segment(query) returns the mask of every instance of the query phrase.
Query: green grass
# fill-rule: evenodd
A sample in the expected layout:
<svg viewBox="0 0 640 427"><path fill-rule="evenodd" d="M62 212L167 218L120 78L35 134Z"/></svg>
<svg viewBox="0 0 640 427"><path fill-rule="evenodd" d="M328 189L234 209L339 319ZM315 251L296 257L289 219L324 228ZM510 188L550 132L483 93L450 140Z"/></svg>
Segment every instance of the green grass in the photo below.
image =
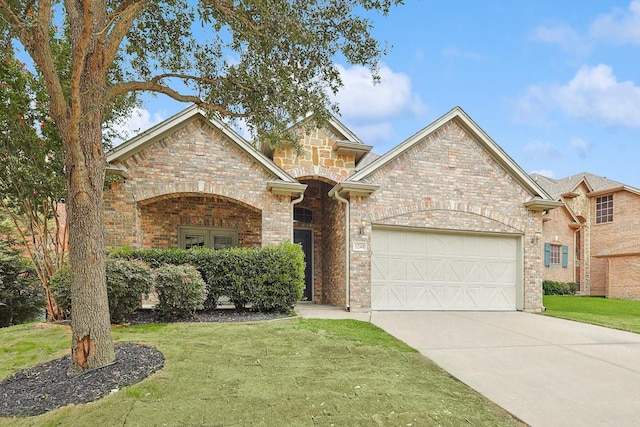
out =
<svg viewBox="0 0 640 427"><path fill-rule="evenodd" d="M636 333L640 333L640 301L618 300L595 297L567 296L552 296L551 295L543 297L543 303L546 308L545 315L583 322Z"/></svg>
<svg viewBox="0 0 640 427"><path fill-rule="evenodd" d="M165 355L165 368L143 381L91 404L65 407L37 417L23 418L0 418L0 424L13 426L44 425L84 426L88 425L239 426L332 426L384 425L397 426L443 425L503 426L520 425L508 413L455 379L411 348L370 323L347 320L319 320L290 319L281 321L246 324L206 324L184 323L114 328L113 333L115 340L153 344ZM17 370L59 357L68 351L69 333L65 326L41 331L27 325L0 329L0 378L5 378Z"/></svg>

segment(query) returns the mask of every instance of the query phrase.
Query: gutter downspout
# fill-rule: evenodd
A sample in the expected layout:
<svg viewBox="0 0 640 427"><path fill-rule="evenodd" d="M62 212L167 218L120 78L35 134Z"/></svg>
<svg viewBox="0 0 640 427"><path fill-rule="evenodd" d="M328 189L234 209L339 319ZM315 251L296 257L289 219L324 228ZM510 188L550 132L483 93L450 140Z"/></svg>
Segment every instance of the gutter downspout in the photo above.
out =
<svg viewBox="0 0 640 427"><path fill-rule="evenodd" d="M291 230L291 241L293 244L294 240L294 225L293 227L294 221L294 205L300 203L304 198L304 192L300 194L300 197L291 201L291 216L292 214L291 220L292 218L291 225L292 225Z"/></svg>
<svg viewBox="0 0 640 427"><path fill-rule="evenodd" d="M341 196L337 190L333 194L334 198L340 202L344 203L346 212L346 220L345 249L345 275L346 285L345 289L346 310L350 312L350 250L349 252L350 244L350 206L349 201Z"/></svg>

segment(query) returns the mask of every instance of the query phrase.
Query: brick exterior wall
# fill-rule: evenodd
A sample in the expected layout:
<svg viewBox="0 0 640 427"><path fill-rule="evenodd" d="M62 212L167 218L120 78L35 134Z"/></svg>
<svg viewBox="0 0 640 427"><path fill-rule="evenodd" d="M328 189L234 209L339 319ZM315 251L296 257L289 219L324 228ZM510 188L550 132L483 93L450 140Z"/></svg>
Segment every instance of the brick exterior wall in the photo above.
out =
<svg viewBox="0 0 640 427"><path fill-rule="evenodd" d="M591 225L593 220L590 205L590 200L588 196L589 190L583 181L574 191L578 196L566 200L567 205L570 207L574 214L584 221L580 230L581 249L580 247L580 261L579 278L580 288L579 295L590 295L591 273ZM576 254L575 242L569 247L570 254Z"/></svg>
<svg viewBox="0 0 640 427"><path fill-rule="evenodd" d="M570 228L571 218L567 215L561 215L561 209L552 210L545 218L543 237L544 242L553 242L558 235L561 244L568 244L570 260L568 270L557 266L545 269L544 279L559 281L580 281L580 295L605 296L612 298L640 299L640 284L637 280L637 256L604 257L599 255L608 254L624 253L623 247L630 242L640 240L640 196L626 190L609 193L598 193L594 196L589 194L589 190L583 182L573 191L575 195L565 199L567 205L575 215L584 221L580 227L581 253L579 277L570 270L576 261L574 257L576 253L574 230ZM611 223L596 224L595 212L597 198L613 193L614 205L614 217Z"/></svg>
<svg viewBox="0 0 640 427"><path fill-rule="evenodd" d="M640 300L640 254L607 258L608 270L608 285L607 294L608 298L635 300ZM640 250L640 245L637 246Z"/></svg>
<svg viewBox="0 0 640 427"><path fill-rule="evenodd" d="M337 155L331 146L341 138L330 129L318 130L302 139L303 155L298 155L292 147L274 152L274 162L292 176L309 185L303 201L297 206L311 209L314 216L313 224L293 224L291 197L275 196L266 190L266 181L279 179L208 122L199 119L188 122L121 162L130 175L125 182L115 183L105 193L105 216L108 247L128 245L134 247L176 246L178 226L211 226L238 229L239 245L253 247L291 240L293 225L313 229L314 275L314 301L344 306L347 300L345 277L345 206L326 195L331 188L354 173L355 160L353 156ZM521 289L518 306L528 311L541 310L542 242L531 244L531 238L542 229L542 213L529 211L523 205L530 195L519 183L455 122L451 121L361 181L381 186L370 197L354 196L350 197L350 308L355 311L369 310L371 301L371 235L373 226L389 225L475 232L506 233L521 236L522 263L517 286Z"/></svg>
<svg viewBox="0 0 640 427"><path fill-rule="evenodd" d="M178 226L208 227L236 229L238 233L238 246L242 247L259 248L261 244L262 224L261 212L232 201L217 196L169 195L157 198L148 203L140 203L140 209L142 236L142 246L146 248L170 248L178 246Z"/></svg>
<svg viewBox="0 0 640 427"><path fill-rule="evenodd" d="M591 205L590 210L593 220L591 228L591 295L602 295L615 297L607 294L607 280L608 264L606 259L596 256L608 252L613 248L618 247L627 242L640 240L640 195L625 191L618 191L613 193L613 221L608 223L600 224L595 223L596 196L590 198ZM627 277L628 273L623 270L627 269L634 270L633 258L626 257L612 262L611 268L620 269L624 271L610 271L612 287L615 286L613 278L618 277ZM636 286L640 288L640 283L636 277ZM629 260L628 267L624 263Z"/></svg>
<svg viewBox="0 0 640 427"><path fill-rule="evenodd" d="M563 267L562 262L559 264L552 264L543 267L543 280L549 280L561 282L577 282L575 271L575 230L569 227L569 223L573 222L571 217L565 207L551 210L544 216L543 223L543 243L550 243L551 245L568 246L568 262L567 267ZM560 248L561 260L562 261L562 250Z"/></svg>
<svg viewBox="0 0 640 427"><path fill-rule="evenodd" d="M113 184L105 193L106 247L130 246L137 248L157 244L172 246L176 239L155 227L157 235L143 234L144 227L158 222L172 232L180 225L188 225L200 222L225 223L247 228L257 226L256 217L261 216L260 240L256 235L256 230L242 232L244 243L249 246L275 244L291 239L292 223L290 197L272 195L266 189L266 182L278 178L218 130L201 119L188 123L124 160L122 164L129 172L130 176L125 182ZM233 211L250 214L245 225L239 220L232 224L230 217ZM148 218L152 210L161 217L152 221ZM193 197L199 198L200 204L194 203ZM197 210L188 213L189 205ZM207 198L207 194L219 196L215 198ZM203 218L195 218L202 214Z"/></svg>
<svg viewBox="0 0 640 427"><path fill-rule="evenodd" d="M351 199L351 240L366 244L367 251L351 251L351 306L354 311L370 308L371 256L371 241L372 225L400 225L414 227L477 232L496 232L522 235L523 248L522 283L516 284L522 288L520 306L526 311L540 311L542 306L542 243L531 243L531 239L542 227L541 213L529 211L522 205L530 194L454 121L450 121L392 161L365 177L362 181L381 186L369 197L356 197ZM358 233L363 220L367 225L362 236Z"/></svg>

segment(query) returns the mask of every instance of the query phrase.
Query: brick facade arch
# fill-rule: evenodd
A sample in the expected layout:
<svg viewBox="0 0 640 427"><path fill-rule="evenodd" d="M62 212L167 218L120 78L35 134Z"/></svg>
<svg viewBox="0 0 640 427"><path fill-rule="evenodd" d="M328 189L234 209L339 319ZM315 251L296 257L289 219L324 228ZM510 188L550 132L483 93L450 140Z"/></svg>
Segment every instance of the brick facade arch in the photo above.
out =
<svg viewBox="0 0 640 427"><path fill-rule="evenodd" d="M148 188L141 188L134 190L134 197L138 204L144 204L151 203L159 199L165 199L175 197L184 194L188 194L204 196L218 196L235 201L255 210L261 211L264 207L265 203L262 197L258 197L231 185L214 184L207 182L201 182L193 181L191 182L182 182L160 183L156 186Z"/></svg>
<svg viewBox="0 0 640 427"><path fill-rule="evenodd" d="M442 201L436 201L426 198L419 202L388 207L387 209L371 211L368 219L374 224L401 225L410 225L413 219L419 226L445 229L450 228L446 223L451 223L454 229L462 228L468 230L514 233L524 233L526 228L522 220L486 206L482 206L456 200ZM457 215L457 221L452 221L451 215ZM431 217L432 225L426 222L427 217ZM447 218L440 219L436 217L448 215Z"/></svg>

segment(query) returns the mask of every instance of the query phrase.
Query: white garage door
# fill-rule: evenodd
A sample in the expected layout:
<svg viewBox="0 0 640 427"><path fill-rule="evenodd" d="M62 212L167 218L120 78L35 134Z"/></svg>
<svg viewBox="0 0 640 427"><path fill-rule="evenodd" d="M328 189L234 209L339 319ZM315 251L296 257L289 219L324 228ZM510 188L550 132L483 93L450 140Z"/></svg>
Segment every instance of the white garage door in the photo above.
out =
<svg viewBox="0 0 640 427"><path fill-rule="evenodd" d="M380 229L374 229L372 240L372 309L377 310L516 310L516 284L520 276L518 272L519 236L485 235Z"/></svg>

